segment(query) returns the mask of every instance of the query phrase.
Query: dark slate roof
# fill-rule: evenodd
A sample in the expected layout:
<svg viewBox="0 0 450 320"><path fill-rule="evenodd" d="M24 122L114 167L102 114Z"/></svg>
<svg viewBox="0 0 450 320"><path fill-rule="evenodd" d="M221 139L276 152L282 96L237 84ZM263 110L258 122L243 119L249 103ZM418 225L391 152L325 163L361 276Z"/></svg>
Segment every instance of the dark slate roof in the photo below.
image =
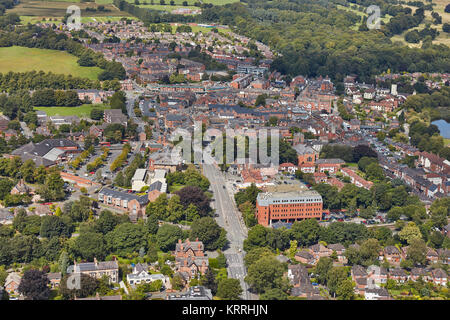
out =
<svg viewBox="0 0 450 320"><path fill-rule="evenodd" d="M149 192L154 190L161 191L162 186L162 182L158 180L159 181L156 181L149 186L148 190Z"/></svg>
<svg viewBox="0 0 450 320"><path fill-rule="evenodd" d="M354 276L360 277L364 277L368 275L367 274L366 269L362 266L358 265L354 265L352 268L352 272Z"/></svg>
<svg viewBox="0 0 450 320"><path fill-rule="evenodd" d="M102 188L99 192L99 196L101 193L102 195L111 196L114 198L120 198L120 199L129 201L133 200L137 200L141 205L145 205L149 201L147 195L139 196L136 195L108 188L104 187L106 188Z"/></svg>

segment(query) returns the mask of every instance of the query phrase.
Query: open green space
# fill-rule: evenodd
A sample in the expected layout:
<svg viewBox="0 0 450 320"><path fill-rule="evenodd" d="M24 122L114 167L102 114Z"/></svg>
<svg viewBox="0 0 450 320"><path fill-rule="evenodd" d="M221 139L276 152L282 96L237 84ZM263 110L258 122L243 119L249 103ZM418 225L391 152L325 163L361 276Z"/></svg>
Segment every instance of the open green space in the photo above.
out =
<svg viewBox="0 0 450 320"><path fill-rule="evenodd" d="M98 76L102 71L99 67L82 67L77 64L78 58L66 52L62 51L14 46L10 47L4 47L0 48L0 72L5 73L10 71L15 72L23 72L35 70L37 71L52 72L56 74L64 74L96 80Z"/></svg>
<svg viewBox="0 0 450 320"><path fill-rule="evenodd" d="M76 107L36 107L33 109L46 112L47 116L64 116L75 115L81 117L89 117L92 109L110 109L109 105L99 104L86 104Z"/></svg>
<svg viewBox="0 0 450 320"><path fill-rule="evenodd" d="M100 4L93 2L78 2L81 0L53 1L25 0L21 0L18 5L11 9L7 10L7 13L15 13L21 16L53 17L62 17L66 14L68 6L75 5L81 8L81 16L131 16L126 12L121 12L118 8L111 4L103 4L105 11L97 11L93 12L91 11L87 12L85 8L93 8L97 9Z"/></svg>

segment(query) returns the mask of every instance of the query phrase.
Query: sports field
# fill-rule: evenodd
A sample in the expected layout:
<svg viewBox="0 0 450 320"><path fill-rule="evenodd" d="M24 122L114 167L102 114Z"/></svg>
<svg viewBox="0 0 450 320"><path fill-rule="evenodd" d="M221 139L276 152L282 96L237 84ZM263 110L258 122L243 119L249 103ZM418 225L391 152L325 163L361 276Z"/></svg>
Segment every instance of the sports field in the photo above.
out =
<svg viewBox="0 0 450 320"><path fill-rule="evenodd" d="M89 117L92 109L107 109L111 108L107 105L101 104L91 105L93 104L85 104L78 107L34 107L35 110L43 111L47 113L47 116L56 116L54 115L62 116L66 116L75 115L81 117Z"/></svg>
<svg viewBox="0 0 450 320"><path fill-rule="evenodd" d="M5 73L10 71L17 72L23 72L35 70L37 71L52 72L56 74L64 74L96 80L102 71L99 67L82 67L77 64L78 58L68 53L62 51L42 49L13 46L14 47L4 47L0 48L0 72Z"/></svg>

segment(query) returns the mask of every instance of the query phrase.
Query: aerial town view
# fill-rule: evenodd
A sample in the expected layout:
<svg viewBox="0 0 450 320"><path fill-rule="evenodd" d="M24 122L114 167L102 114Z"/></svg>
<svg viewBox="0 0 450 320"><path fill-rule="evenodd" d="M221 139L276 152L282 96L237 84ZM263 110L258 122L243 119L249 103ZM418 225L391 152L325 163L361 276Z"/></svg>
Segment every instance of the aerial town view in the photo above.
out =
<svg viewBox="0 0 450 320"><path fill-rule="evenodd" d="M443 0L0 0L0 301L15 306L22 300L171 300L190 306L182 314L215 316L223 310L196 308L190 301L205 303L256 301L260 308L234 308L227 314L265 314L271 299L301 306L300 300L450 300L450 10L450 2Z"/></svg>

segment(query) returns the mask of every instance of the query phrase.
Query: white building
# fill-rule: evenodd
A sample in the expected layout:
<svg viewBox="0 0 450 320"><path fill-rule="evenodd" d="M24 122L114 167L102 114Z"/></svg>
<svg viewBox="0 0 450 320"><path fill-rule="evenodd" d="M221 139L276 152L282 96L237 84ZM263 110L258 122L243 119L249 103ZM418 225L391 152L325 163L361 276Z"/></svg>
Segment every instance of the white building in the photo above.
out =
<svg viewBox="0 0 450 320"><path fill-rule="evenodd" d="M145 169L137 169L132 179L132 190L135 191L139 191L145 186L147 186L146 181L147 174L147 170Z"/></svg>

